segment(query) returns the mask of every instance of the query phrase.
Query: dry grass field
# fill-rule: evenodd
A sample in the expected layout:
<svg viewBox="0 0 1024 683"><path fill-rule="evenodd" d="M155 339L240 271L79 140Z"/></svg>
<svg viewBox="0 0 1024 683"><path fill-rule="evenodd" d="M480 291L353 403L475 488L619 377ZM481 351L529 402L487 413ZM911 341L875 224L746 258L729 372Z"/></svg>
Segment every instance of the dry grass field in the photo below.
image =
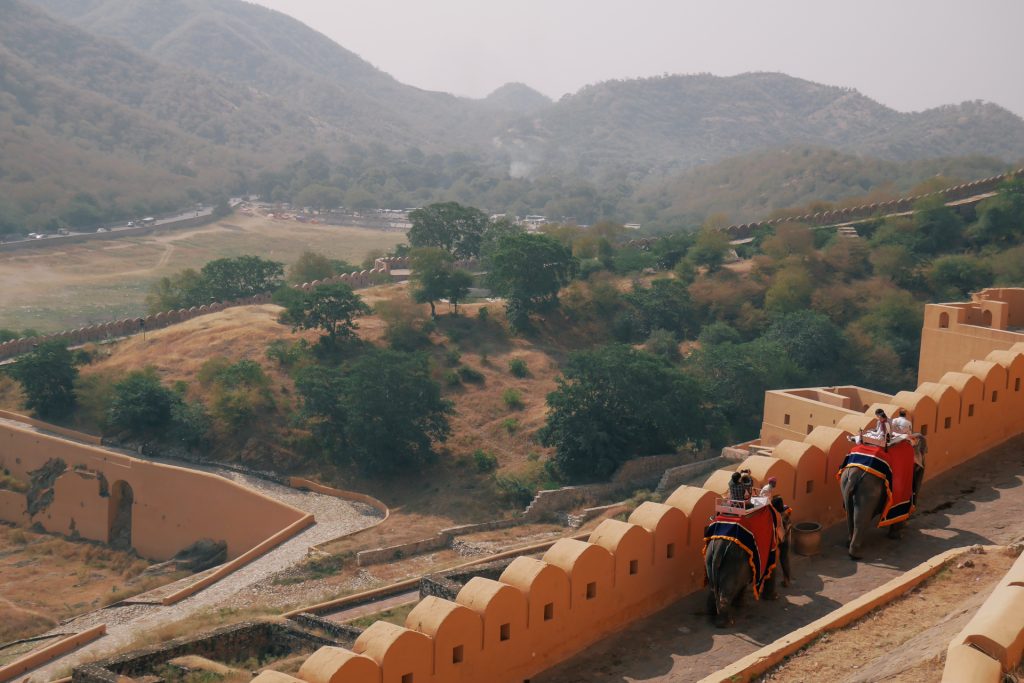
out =
<svg viewBox="0 0 1024 683"><path fill-rule="evenodd" d="M144 314L146 293L155 280L186 268L198 268L212 259L251 254L291 264L305 249L319 252L329 257L359 263L371 249L387 250L406 239L402 232L301 223L235 214L208 226L136 237L92 241L64 246L57 245L0 253L0 328L24 329L33 328L44 332L71 329L93 323Z"/></svg>
<svg viewBox="0 0 1024 683"><path fill-rule="evenodd" d="M55 627L59 621L98 608L169 582L181 575L148 576L141 574L150 564L133 554L117 551L91 543L70 541L56 536L0 525L0 584L3 588L0 597L0 643L38 634Z"/></svg>

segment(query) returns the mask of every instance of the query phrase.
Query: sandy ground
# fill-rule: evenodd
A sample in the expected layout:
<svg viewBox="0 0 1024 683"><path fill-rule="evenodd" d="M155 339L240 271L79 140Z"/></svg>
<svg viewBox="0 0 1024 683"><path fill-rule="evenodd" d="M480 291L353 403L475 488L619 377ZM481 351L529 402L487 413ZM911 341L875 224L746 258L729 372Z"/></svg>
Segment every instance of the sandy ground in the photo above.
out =
<svg viewBox="0 0 1024 683"><path fill-rule="evenodd" d="M1002 551L967 555L912 591L841 630L825 634L816 642L787 659L783 664L759 678L759 683L803 683L810 680L842 681L846 683L867 683L884 680L888 683L938 683L942 677L945 652L950 642L988 597L995 585L1011 567L1017 555Z"/></svg>
<svg viewBox="0 0 1024 683"><path fill-rule="evenodd" d="M209 226L140 236L0 253L0 328L24 329L30 327L46 332L75 328L94 323L145 314L145 295L154 281L186 268L198 269L209 260L250 254L291 264L305 249L319 252L329 257L359 263L370 249L389 249L406 238L403 232L299 223L236 214Z"/></svg>
<svg viewBox="0 0 1024 683"><path fill-rule="evenodd" d="M775 603L748 601L731 629L715 629L704 612L705 593L699 592L597 644L571 660L532 679L536 683L628 683L649 682L681 683L696 681L897 576L929 558L949 548L981 544L1010 544L1024 537L1021 521L1024 511L1024 438L1019 438L924 485L922 493L922 512L913 518L901 541L889 541L881 529L870 539L863 562L850 561L845 552L845 525L830 528L825 534L821 556L807 558L793 555L794 584L780 591L783 597Z"/></svg>

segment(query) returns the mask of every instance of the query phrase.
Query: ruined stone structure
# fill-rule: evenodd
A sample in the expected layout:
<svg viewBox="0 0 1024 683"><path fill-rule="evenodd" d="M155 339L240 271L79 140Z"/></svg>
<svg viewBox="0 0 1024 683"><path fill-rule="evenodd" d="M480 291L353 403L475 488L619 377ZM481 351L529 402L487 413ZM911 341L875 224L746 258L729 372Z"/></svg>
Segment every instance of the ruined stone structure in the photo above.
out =
<svg viewBox="0 0 1024 683"><path fill-rule="evenodd" d="M704 569L701 554L703 531L717 496L725 493L731 469L714 472L703 487L680 486L663 504L644 502L625 522L606 520L590 535L589 542L561 539L540 559L518 557L496 578L472 577L451 600L429 595L409 615L403 627L378 621L361 634L350 649L324 647L308 659L297 674L305 683L519 683L567 658L596 641L702 587ZM917 389L890 395L855 387L831 387L768 392L761 439L744 446L753 453L744 462L758 481L776 476L779 490L795 508L796 519L829 525L845 517L835 475L849 447L846 436L871 425L875 407L908 409L916 429L927 433L929 441L928 478L964 462L1024 431L1024 331L1013 330L1024 315L1024 289L981 291L971 303L927 306L921 353L924 382ZM1006 660L1019 659L1024 642L1024 619L1019 611L1000 610L999 637L1011 643ZM270 671L257 678L263 683L295 683L292 677ZM942 326L942 313L949 313L949 327Z"/></svg>
<svg viewBox="0 0 1024 683"><path fill-rule="evenodd" d="M0 424L0 468L30 487L26 493L0 489L0 520L24 526L39 525L50 532L102 542L123 548L133 547L142 557L164 561L203 538L226 542L229 561L276 539L283 540L313 522L311 515L218 476L188 469L144 461L90 445L52 436L9 421Z"/></svg>

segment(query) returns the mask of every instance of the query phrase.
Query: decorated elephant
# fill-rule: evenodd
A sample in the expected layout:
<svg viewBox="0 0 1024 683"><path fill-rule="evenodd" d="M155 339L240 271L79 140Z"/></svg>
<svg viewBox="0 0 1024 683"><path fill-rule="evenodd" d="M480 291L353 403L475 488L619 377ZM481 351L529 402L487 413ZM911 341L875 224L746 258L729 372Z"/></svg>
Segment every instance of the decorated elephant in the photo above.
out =
<svg viewBox="0 0 1024 683"><path fill-rule="evenodd" d="M848 535L848 553L852 559L861 559L865 535L872 528L874 520L878 518L877 527L888 527L888 538L899 539L906 521L914 510L916 493L924 470L914 466L914 447L910 440L903 440L886 447L860 443L852 448L838 474L843 502L847 513Z"/></svg>
<svg viewBox="0 0 1024 683"><path fill-rule="evenodd" d="M708 587L707 610L717 626L722 627L733 624L732 607L740 605L749 585L756 598L776 599L774 570L777 552L775 530L778 518L774 509L766 505L742 516L718 515L705 531L704 559Z"/></svg>

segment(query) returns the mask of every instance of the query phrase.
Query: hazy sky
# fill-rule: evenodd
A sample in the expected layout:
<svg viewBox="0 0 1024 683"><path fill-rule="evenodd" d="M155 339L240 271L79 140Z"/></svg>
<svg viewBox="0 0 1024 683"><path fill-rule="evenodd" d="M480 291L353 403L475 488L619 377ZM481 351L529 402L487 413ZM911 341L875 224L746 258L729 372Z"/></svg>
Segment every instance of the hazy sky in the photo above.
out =
<svg viewBox="0 0 1024 683"><path fill-rule="evenodd" d="M292 15L407 84L480 98L507 81L521 81L554 98L601 80L673 73L710 72L720 76L752 71L777 71L828 84L853 87L887 105L905 112L974 99L994 101L1024 116L1024 55L1019 34L1024 23L1024 0L612 0L256 0L261 4Z"/></svg>

